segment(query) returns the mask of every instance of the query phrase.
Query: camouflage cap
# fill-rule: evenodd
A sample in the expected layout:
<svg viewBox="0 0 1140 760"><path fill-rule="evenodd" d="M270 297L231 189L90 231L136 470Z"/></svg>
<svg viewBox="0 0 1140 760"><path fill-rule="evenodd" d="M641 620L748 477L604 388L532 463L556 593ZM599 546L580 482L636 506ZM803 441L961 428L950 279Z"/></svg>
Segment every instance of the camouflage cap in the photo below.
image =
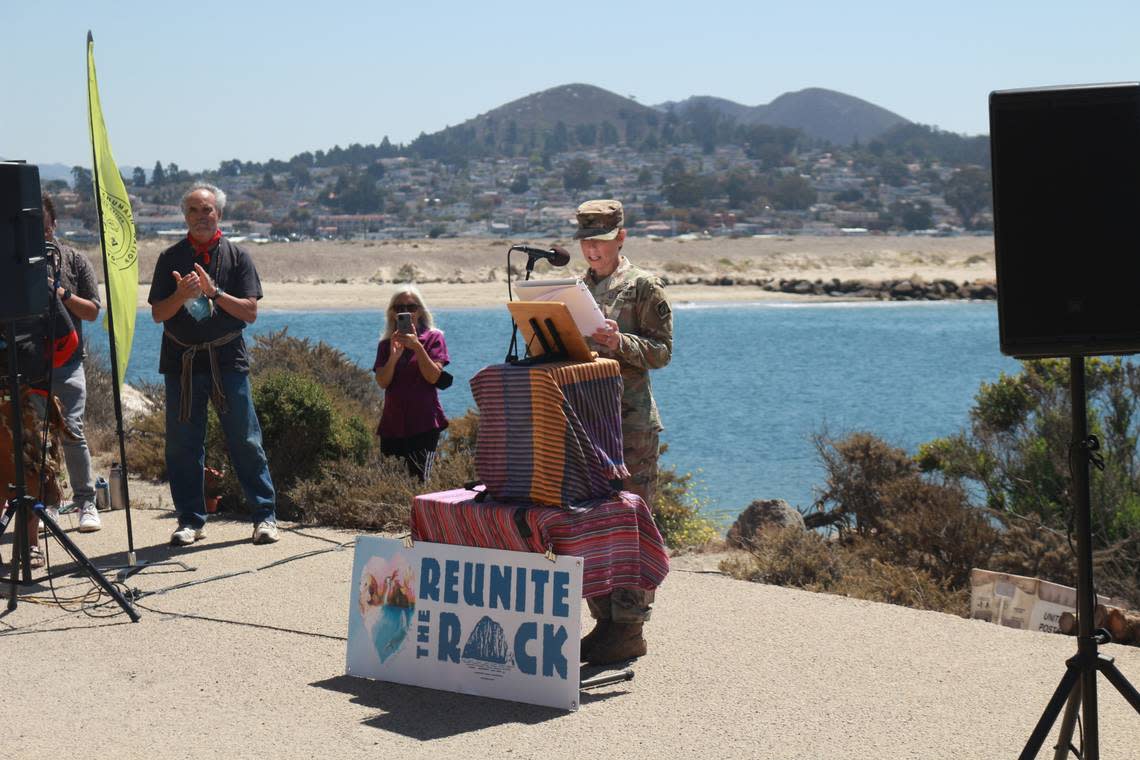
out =
<svg viewBox="0 0 1140 760"><path fill-rule="evenodd" d="M624 223L623 207L620 201L607 199L593 200L582 203L577 209L576 217L579 228L574 235L574 239L614 240Z"/></svg>

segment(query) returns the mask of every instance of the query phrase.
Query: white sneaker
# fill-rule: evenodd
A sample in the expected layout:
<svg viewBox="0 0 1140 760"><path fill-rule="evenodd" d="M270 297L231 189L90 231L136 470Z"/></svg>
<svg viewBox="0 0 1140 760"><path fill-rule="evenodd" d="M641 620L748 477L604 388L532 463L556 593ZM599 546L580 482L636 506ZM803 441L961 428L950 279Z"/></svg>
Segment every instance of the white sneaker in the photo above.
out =
<svg viewBox="0 0 1140 760"><path fill-rule="evenodd" d="M91 503L83 503L79 509L79 532L84 533L95 532L101 530L101 521L96 506Z"/></svg>
<svg viewBox="0 0 1140 760"><path fill-rule="evenodd" d="M195 528L187 525L188 526L181 526L171 534L170 544L177 546L187 546L205 537L205 533L204 529Z"/></svg>
<svg viewBox="0 0 1140 760"><path fill-rule="evenodd" d="M58 506L48 506L44 508L44 514L58 524L60 512Z"/></svg>
<svg viewBox="0 0 1140 760"><path fill-rule="evenodd" d="M252 540L254 544L260 544L273 543L279 541L279 535L276 522L272 521L263 521L257 524L253 532Z"/></svg>

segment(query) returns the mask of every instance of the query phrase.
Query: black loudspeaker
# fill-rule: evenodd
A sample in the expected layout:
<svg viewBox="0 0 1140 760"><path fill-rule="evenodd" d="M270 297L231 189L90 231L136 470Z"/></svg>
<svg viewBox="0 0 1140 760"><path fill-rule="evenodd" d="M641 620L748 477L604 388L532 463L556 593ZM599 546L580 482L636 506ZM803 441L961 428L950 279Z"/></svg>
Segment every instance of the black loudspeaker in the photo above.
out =
<svg viewBox="0 0 1140 760"><path fill-rule="evenodd" d="M1000 343L1002 352L1020 358L1078 356L1140 352L1140 308L1136 307L1140 290L1140 83L1119 84L996 91L989 98Z"/></svg>
<svg viewBox="0 0 1140 760"><path fill-rule="evenodd" d="M48 285L48 259L45 247L40 180L37 166L15 162L0 162L0 322L46 314L50 289Z"/></svg>

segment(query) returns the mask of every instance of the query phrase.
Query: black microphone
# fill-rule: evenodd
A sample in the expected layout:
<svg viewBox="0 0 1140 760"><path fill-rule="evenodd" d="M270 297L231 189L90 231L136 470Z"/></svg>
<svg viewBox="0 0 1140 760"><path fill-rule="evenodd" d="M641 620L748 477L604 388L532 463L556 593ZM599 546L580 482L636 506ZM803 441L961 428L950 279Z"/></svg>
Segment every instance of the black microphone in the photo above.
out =
<svg viewBox="0 0 1140 760"><path fill-rule="evenodd" d="M566 266L570 260L570 254L563 248L553 244L550 249L544 249L533 246L525 245L514 245L510 249L525 252L531 259L543 258L548 260L552 266Z"/></svg>

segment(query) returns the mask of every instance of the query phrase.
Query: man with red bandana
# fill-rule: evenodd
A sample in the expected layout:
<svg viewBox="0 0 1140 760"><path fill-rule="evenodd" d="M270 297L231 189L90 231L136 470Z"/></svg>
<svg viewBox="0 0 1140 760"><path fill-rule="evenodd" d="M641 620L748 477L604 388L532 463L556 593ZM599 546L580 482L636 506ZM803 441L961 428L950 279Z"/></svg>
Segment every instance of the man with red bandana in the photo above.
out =
<svg viewBox="0 0 1140 760"><path fill-rule="evenodd" d="M278 540L275 509L275 492L262 443L262 433L250 393L248 352L243 338L244 327L255 321L262 287L250 254L225 238L218 226L227 200L224 192L212 185L198 182L182 197L182 208L188 227L188 236L163 252L157 260L148 300L155 321L164 325L159 364L166 386L166 461L172 499L177 513L178 527L171 536L172 545L189 545L205 536L204 447L209 401L214 404L236 476L253 511L253 543L271 543Z"/></svg>

